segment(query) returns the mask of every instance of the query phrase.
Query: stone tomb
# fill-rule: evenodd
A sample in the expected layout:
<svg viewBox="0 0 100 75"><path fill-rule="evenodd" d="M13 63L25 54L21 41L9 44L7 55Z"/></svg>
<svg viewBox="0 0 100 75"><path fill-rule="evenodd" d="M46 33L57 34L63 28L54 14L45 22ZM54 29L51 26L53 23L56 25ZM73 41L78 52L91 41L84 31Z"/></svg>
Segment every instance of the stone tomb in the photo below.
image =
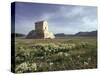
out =
<svg viewBox="0 0 100 75"><path fill-rule="evenodd" d="M33 30L30 32L29 33L26 38L35 38L44 39L48 38L52 39L55 38L54 34L53 33L48 31L48 22L46 21L38 21L40 22L36 22L35 25L35 30Z"/></svg>

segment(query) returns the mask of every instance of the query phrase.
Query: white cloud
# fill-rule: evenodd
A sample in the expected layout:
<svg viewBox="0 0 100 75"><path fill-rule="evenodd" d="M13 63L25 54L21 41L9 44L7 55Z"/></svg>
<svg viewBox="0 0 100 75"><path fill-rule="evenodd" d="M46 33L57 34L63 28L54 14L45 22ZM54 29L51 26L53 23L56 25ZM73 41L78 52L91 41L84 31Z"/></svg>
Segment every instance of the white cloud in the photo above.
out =
<svg viewBox="0 0 100 75"><path fill-rule="evenodd" d="M97 23L96 10L96 9L91 7L83 6L73 6L67 5L69 6L59 6L59 8L53 10L49 10L51 11L49 12L45 10L48 9L49 8L44 8L46 9L42 11L43 10L39 11L43 13L36 14L36 12L34 15L34 12L32 17L30 15L30 18L26 16L27 17L22 17L21 15L20 21L18 20L20 23L18 24L23 26L21 27L20 25L20 28L16 28L18 29L16 30L21 32L23 30L21 30L24 26L27 28L24 28L25 32L27 32L32 29L34 28L34 23L37 21L43 20L47 20L49 23L49 30L53 32L57 32L70 33L68 34L73 33L75 33L79 31L86 31L96 29L97 25L96 27ZM33 17L33 19L31 18ZM22 22L23 21L25 22Z"/></svg>
<svg viewBox="0 0 100 75"><path fill-rule="evenodd" d="M73 17L74 16L82 13L84 8L82 7L74 7L74 6L70 8L67 8L63 6L60 8L60 13L65 17Z"/></svg>
<svg viewBox="0 0 100 75"><path fill-rule="evenodd" d="M85 17L82 19L83 23L82 25L88 29L97 29L97 20L92 20L87 17Z"/></svg>

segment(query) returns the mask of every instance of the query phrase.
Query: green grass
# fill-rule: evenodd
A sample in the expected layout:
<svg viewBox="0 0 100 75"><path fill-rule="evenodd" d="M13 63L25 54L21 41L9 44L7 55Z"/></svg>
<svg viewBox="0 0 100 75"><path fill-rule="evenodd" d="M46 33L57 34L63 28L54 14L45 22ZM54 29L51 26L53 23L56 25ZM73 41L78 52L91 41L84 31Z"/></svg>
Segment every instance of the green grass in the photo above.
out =
<svg viewBox="0 0 100 75"><path fill-rule="evenodd" d="M97 66L97 39L94 37L69 37L71 38L61 39L32 39L16 38L16 42L15 43L16 47L15 54L16 58L15 65L16 63L15 72L17 73L34 72L50 71L67 70L81 69L85 69L96 68Z"/></svg>

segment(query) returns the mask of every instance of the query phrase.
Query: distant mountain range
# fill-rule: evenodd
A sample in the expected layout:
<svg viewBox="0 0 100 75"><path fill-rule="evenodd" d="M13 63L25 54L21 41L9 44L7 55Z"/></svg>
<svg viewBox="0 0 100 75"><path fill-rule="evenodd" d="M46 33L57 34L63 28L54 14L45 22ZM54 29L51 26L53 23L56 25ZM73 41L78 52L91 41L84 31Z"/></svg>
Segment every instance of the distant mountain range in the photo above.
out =
<svg viewBox="0 0 100 75"><path fill-rule="evenodd" d="M74 35L78 36L97 36L97 31L93 31L89 32L79 32Z"/></svg>
<svg viewBox="0 0 100 75"><path fill-rule="evenodd" d="M97 31L93 31L89 32L79 32L75 34L69 34L59 33L55 34L55 37L62 37L75 36L85 36L90 37L88 36L92 37L96 37L97 35ZM12 33L11 36L14 37L12 36L21 37L25 37L26 35L25 34L17 33ZM31 34L34 34L32 31Z"/></svg>
<svg viewBox="0 0 100 75"><path fill-rule="evenodd" d="M59 33L54 35L57 37L65 37L67 35L63 33Z"/></svg>
<svg viewBox="0 0 100 75"><path fill-rule="evenodd" d="M97 36L97 31L92 31L90 32L79 32L75 34L68 34L60 33L54 35L57 37L61 37L74 36Z"/></svg>

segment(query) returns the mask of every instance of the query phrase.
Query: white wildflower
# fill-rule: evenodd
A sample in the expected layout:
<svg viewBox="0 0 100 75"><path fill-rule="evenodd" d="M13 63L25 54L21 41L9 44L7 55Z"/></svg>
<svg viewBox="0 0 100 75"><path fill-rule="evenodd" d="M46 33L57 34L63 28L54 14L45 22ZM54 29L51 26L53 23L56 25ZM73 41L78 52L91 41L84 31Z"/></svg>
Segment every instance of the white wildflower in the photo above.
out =
<svg viewBox="0 0 100 75"><path fill-rule="evenodd" d="M79 58L80 58L80 55L76 56Z"/></svg>
<svg viewBox="0 0 100 75"><path fill-rule="evenodd" d="M50 65L53 65L53 62L50 62Z"/></svg>
<svg viewBox="0 0 100 75"><path fill-rule="evenodd" d="M91 61L91 58L89 56L88 61Z"/></svg>
<svg viewBox="0 0 100 75"><path fill-rule="evenodd" d="M69 54L68 53L64 53L65 56L69 56Z"/></svg>
<svg viewBox="0 0 100 75"><path fill-rule="evenodd" d="M59 52L58 55L62 56L63 54L63 52Z"/></svg>
<svg viewBox="0 0 100 75"><path fill-rule="evenodd" d="M32 69L34 69L36 72L37 68L37 67L36 63L32 63L32 67L31 65Z"/></svg>
<svg viewBox="0 0 100 75"><path fill-rule="evenodd" d="M88 65L88 62L84 62L84 65Z"/></svg>

